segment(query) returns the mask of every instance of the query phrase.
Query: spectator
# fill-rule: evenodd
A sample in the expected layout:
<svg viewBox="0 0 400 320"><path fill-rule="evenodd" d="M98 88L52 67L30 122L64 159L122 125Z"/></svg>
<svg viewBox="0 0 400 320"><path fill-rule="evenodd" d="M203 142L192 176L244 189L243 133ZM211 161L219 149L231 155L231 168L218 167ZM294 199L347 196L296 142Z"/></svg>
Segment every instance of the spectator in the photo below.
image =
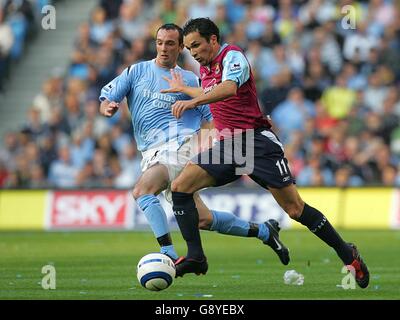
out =
<svg viewBox="0 0 400 320"><path fill-rule="evenodd" d="M7 132L5 135L4 139L3 148L0 149L0 162L1 162L6 166L8 170L10 170L14 169L14 159L17 155L18 154L20 149L19 150L18 136L16 132Z"/></svg>
<svg viewBox="0 0 400 320"><path fill-rule="evenodd" d="M58 157L55 161L51 163L49 170L49 181L54 187L59 188L71 188L76 187L76 180L78 173L78 168L74 166L71 160L70 149L70 145L64 145L59 148L58 153Z"/></svg>
<svg viewBox="0 0 400 320"><path fill-rule="evenodd" d="M343 54L346 59L355 62L363 62L367 61L370 50L378 46L378 39L374 36L367 34L367 25L365 21L358 23L358 24L354 34L348 35L345 39L343 51Z"/></svg>
<svg viewBox="0 0 400 320"><path fill-rule="evenodd" d="M50 117L52 107L53 107L52 101L53 89L52 83L50 79L48 79L43 83L42 87L42 91L40 94L36 95L33 101L33 107L40 112L40 118L42 123L48 122Z"/></svg>
<svg viewBox="0 0 400 320"><path fill-rule="evenodd" d="M382 168L381 177L381 182L383 186L394 187L396 184L397 171L395 166L391 165L387 165Z"/></svg>
<svg viewBox="0 0 400 320"><path fill-rule="evenodd" d="M43 189L48 187L48 182L45 176L44 171L42 166L38 164L36 164L31 167L30 176L30 178L27 187L31 189Z"/></svg>
<svg viewBox="0 0 400 320"><path fill-rule="evenodd" d="M280 73L274 76L269 79L269 84L261 93L260 99L262 103L265 114L271 114L278 104L279 104L285 100L287 96L293 85L292 78L292 74L288 68L284 68Z"/></svg>
<svg viewBox="0 0 400 320"><path fill-rule="evenodd" d="M334 184L334 179L333 172L329 169L325 168L321 168L320 161L318 157L313 156L313 157L307 159L307 163L305 166L300 172L296 179L297 184L300 186L320 186L324 185L329 186Z"/></svg>
<svg viewBox="0 0 400 320"><path fill-rule="evenodd" d="M118 19L119 11L120 7L123 2L123 0L101 0L100 2L100 6L103 8L106 13L106 19L109 20L115 20L117 17Z"/></svg>
<svg viewBox="0 0 400 320"><path fill-rule="evenodd" d="M106 11L101 7L96 7L93 11L91 16L90 33L90 39L98 45L102 44L105 40L109 34L111 34L114 30L114 26L112 22L106 20Z"/></svg>
<svg viewBox="0 0 400 320"><path fill-rule="evenodd" d="M191 2L188 6L188 16L192 18L207 17L214 21L216 10L215 4L210 1L206 0L198 0Z"/></svg>
<svg viewBox="0 0 400 320"><path fill-rule="evenodd" d="M125 2L121 5L120 10L120 18L118 21L118 28L122 37L125 41L130 42L146 34L148 31L146 20L146 16L143 11L142 1L136 1L132 2Z"/></svg>
<svg viewBox="0 0 400 320"><path fill-rule="evenodd" d="M23 128L23 130L24 130L30 134L34 140L35 140L45 133L46 128L42 122L41 118L41 114L40 110L35 107L31 107L28 111L28 113L27 122Z"/></svg>
<svg viewBox="0 0 400 320"><path fill-rule="evenodd" d="M95 172L94 168L93 163L92 161L87 161L89 162L86 162L77 175L76 180L76 186L80 188L95 188L102 187L103 185L102 177L97 175Z"/></svg>
<svg viewBox="0 0 400 320"><path fill-rule="evenodd" d="M57 136L50 134L43 136L39 141L39 152L40 162L43 168L44 173L47 178L48 176L50 167L53 162L57 160L57 150L55 138Z"/></svg>
<svg viewBox="0 0 400 320"><path fill-rule="evenodd" d="M9 173L6 167L1 159L0 160L0 188L3 188L5 185L8 178Z"/></svg>
<svg viewBox="0 0 400 320"><path fill-rule="evenodd" d="M355 92L346 86L346 78L341 74L337 76L335 86L327 88L323 93L321 100L329 115L330 116L336 119L342 119L348 116L354 104L355 100Z"/></svg>
<svg viewBox="0 0 400 320"><path fill-rule="evenodd" d="M382 80L379 74L376 72L370 75L368 79L368 85L364 93L364 104L371 110L379 114L383 113L383 102L386 97L389 89L382 84Z"/></svg>
<svg viewBox="0 0 400 320"><path fill-rule="evenodd" d="M312 46L316 48L320 51L321 61L324 65L326 65L330 73L336 74L340 71L342 67L343 59L341 54L339 45L334 37L329 33L322 27L319 27L314 30L313 37L313 41Z"/></svg>
<svg viewBox="0 0 400 320"><path fill-rule="evenodd" d="M9 72L9 65L11 58L10 56L11 50L14 44L14 36L10 25L6 24L5 22L3 9L0 6L0 94L3 90L3 80Z"/></svg>
<svg viewBox="0 0 400 320"><path fill-rule="evenodd" d="M141 159L142 158L138 157L136 146L133 144L126 144L122 152L119 156L119 160L121 164L123 172L129 172L129 175L133 177L132 180L137 180L141 173L141 169L140 165Z"/></svg>
<svg viewBox="0 0 400 320"><path fill-rule="evenodd" d="M300 88L293 88L289 93L288 99L277 106L274 110L271 115L272 119L279 130L281 138L284 144L290 141L290 137L293 131L300 130L300 131L304 129L304 125L307 119L315 116L314 106L311 102L304 99L304 94Z"/></svg>
<svg viewBox="0 0 400 320"><path fill-rule="evenodd" d="M331 82L330 77L329 79L328 73L323 64L319 61L315 61L308 64L306 68L303 83L305 98L314 102L320 99L324 91L330 86Z"/></svg>
<svg viewBox="0 0 400 320"><path fill-rule="evenodd" d="M359 176L353 175L351 166L344 166L340 168L335 172L335 185L338 187L359 187L363 185L363 181Z"/></svg>

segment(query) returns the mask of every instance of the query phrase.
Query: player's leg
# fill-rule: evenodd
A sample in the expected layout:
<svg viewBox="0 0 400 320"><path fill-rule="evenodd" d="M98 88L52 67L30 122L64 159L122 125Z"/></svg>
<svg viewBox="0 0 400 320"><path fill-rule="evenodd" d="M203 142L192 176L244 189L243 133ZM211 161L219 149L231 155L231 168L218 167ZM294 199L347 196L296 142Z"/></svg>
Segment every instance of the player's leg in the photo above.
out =
<svg viewBox="0 0 400 320"><path fill-rule="evenodd" d="M185 259L176 265L177 269L177 276L181 276L186 273L206 273L208 268L207 261L201 243L200 233L198 228L199 222L199 214L194 199L193 194L200 189L212 186L219 186L233 181L239 178L235 173L234 167L231 161L224 165L224 153L223 142L217 144L212 148L204 152L199 154L190 162L185 167L178 177L174 179L171 185L173 204L173 210L183 237L187 244L188 250Z"/></svg>
<svg viewBox="0 0 400 320"><path fill-rule="evenodd" d="M352 259L352 250L341 238L326 218L321 212L305 203L301 198L294 184L280 188L268 187L277 202L290 217L304 225L313 233L330 246L334 248L345 264L351 263Z"/></svg>
<svg viewBox="0 0 400 320"><path fill-rule="evenodd" d="M369 276L366 266L360 257L356 248L352 245L345 242L344 241L321 212L305 203L301 198L295 186L293 178L290 171L287 159L285 158L282 145L276 135L270 130L264 130L257 133L255 137L255 161L254 172L250 177L262 186L270 191L278 203L289 216L307 227L312 232L335 250L345 265L354 265L357 273L356 280L361 287L367 287Z"/></svg>
<svg viewBox="0 0 400 320"><path fill-rule="evenodd" d="M197 192L194 195L194 199L199 215L199 229L206 230L215 231L222 234L244 237L256 237L263 241L267 241L269 237L269 230L265 223L259 224L244 220L229 212L215 210L211 210L206 206Z"/></svg>
<svg viewBox="0 0 400 320"><path fill-rule="evenodd" d="M144 213L161 248L160 252L168 255L173 259L177 259L178 256L173 246L171 238L166 214L157 197L160 192L166 189L169 181L168 170L164 165L158 164L152 166L145 171L139 179L133 190L133 196L137 202L138 205Z"/></svg>
<svg viewBox="0 0 400 320"><path fill-rule="evenodd" d="M291 177L290 172L282 176L280 171L276 164L281 155L283 158L283 147L278 138L268 129L259 128L254 131L254 137L249 143L246 137L246 167L253 168L247 175L261 186L267 189L271 181L280 185L285 185L291 182ZM287 265L290 261L289 249L284 244L280 238L279 234L280 230L279 222L274 219L270 219L264 222L265 232L263 243L271 247L278 256L283 265ZM249 149L253 151L253 153L249 153Z"/></svg>
<svg viewBox="0 0 400 320"><path fill-rule="evenodd" d="M171 184L173 207L174 214L183 237L186 242L188 251L186 256L183 260L178 260L176 267L177 273L177 277L187 273L205 274L208 270L208 266L204 252L202 247L200 233L198 228L199 222L199 215L195 203L193 193L201 189L212 185L214 181L208 173L198 166L189 162L184 169L176 179Z"/></svg>
<svg viewBox="0 0 400 320"><path fill-rule="evenodd" d="M304 225L313 233L327 244L333 248L345 265L354 268L357 283L363 288L368 287L369 277L369 273L366 265L360 256L357 249L354 245L345 242L323 214L318 210L310 206L302 200L294 184L292 184L283 188L268 188L278 203L290 217Z"/></svg>

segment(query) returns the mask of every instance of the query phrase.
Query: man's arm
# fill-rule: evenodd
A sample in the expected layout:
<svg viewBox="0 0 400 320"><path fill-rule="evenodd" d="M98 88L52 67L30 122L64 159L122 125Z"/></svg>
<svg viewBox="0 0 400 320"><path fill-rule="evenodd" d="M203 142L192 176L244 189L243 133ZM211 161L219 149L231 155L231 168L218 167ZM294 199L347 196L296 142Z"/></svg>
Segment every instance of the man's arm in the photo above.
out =
<svg viewBox="0 0 400 320"><path fill-rule="evenodd" d="M126 97L130 90L131 84L131 78L134 66L129 66L131 67L126 68L122 73L102 88L99 99L101 102L99 109L99 111L103 116L110 117L114 115L118 111L119 107L119 103Z"/></svg>
<svg viewBox="0 0 400 320"><path fill-rule="evenodd" d="M223 60L222 82L215 87L208 93L203 93L197 96L189 102L181 101L177 101L172 107L172 112L175 117L179 118L185 110L192 109L199 105L211 103L224 100L237 94L237 89L247 81L250 77L250 66L246 58L242 52L233 50L227 53Z"/></svg>
<svg viewBox="0 0 400 320"><path fill-rule="evenodd" d="M112 116L118 111L119 107L119 103L105 99L101 103L99 109L100 114L104 115L102 116L110 117Z"/></svg>
<svg viewBox="0 0 400 320"><path fill-rule="evenodd" d="M194 98L202 94L203 92L202 88L200 87L195 87L185 86L180 90L182 90L181 92L193 98Z"/></svg>
<svg viewBox="0 0 400 320"><path fill-rule="evenodd" d="M195 98L191 100L180 101L176 101L172 107L172 113L176 118L180 118L185 110L192 109L198 106L215 102L220 101L233 96L237 94L237 85L235 81L230 80L226 80L214 87L210 92L206 93L202 93Z"/></svg>
<svg viewBox="0 0 400 320"><path fill-rule="evenodd" d="M210 92L201 94L192 100L196 105L197 106L201 105L208 104L224 100L228 98L236 95L238 86L236 82L231 80L227 80L222 82L212 89Z"/></svg>

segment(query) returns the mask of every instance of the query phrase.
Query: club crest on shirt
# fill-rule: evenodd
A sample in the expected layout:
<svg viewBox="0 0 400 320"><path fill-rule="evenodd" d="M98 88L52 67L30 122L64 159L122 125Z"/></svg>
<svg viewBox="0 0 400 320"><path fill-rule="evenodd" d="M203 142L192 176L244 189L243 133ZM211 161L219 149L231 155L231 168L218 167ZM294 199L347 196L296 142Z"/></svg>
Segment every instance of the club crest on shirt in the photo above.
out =
<svg viewBox="0 0 400 320"><path fill-rule="evenodd" d="M230 71L236 71L241 69L241 66L239 62L238 63L234 63L230 64L230 68L229 66Z"/></svg>
<svg viewBox="0 0 400 320"><path fill-rule="evenodd" d="M215 69L215 74L219 74L220 72L220 64L218 62L215 64L215 68L214 71Z"/></svg>

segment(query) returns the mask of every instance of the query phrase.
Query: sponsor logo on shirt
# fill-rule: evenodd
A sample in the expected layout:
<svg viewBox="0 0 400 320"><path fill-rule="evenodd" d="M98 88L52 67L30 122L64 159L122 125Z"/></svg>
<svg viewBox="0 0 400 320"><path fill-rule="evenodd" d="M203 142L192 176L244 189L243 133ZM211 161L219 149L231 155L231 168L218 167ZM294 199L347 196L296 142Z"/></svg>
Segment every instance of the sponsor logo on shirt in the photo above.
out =
<svg viewBox="0 0 400 320"><path fill-rule="evenodd" d="M210 91L216 86L217 86L217 81L214 77L213 79L211 79L208 83L204 82L204 93L206 93Z"/></svg>
<svg viewBox="0 0 400 320"><path fill-rule="evenodd" d="M170 109L172 104L176 102L176 100L181 99L183 99L183 96L179 94L175 94L173 97L171 94L165 94L158 92L154 92L150 90L146 89L145 88L142 92L143 97L147 98L152 100L152 105L157 108L166 109Z"/></svg>
<svg viewBox="0 0 400 320"><path fill-rule="evenodd" d="M217 85L216 82L215 84L209 87L204 88L204 93L207 93L214 89L214 87L218 86Z"/></svg>
<svg viewBox="0 0 400 320"><path fill-rule="evenodd" d="M232 63L230 66L230 71L236 71L241 69L241 67L240 63Z"/></svg>
<svg viewBox="0 0 400 320"><path fill-rule="evenodd" d="M113 89L113 84L109 83L111 84L109 84L104 87L104 91L108 93Z"/></svg>

